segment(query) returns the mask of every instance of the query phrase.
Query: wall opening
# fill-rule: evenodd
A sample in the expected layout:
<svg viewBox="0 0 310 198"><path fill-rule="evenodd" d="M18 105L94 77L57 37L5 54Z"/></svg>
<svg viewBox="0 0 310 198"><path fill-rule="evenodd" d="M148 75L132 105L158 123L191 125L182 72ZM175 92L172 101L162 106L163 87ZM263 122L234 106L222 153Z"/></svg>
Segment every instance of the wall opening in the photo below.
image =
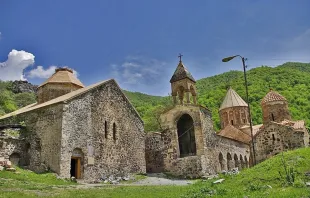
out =
<svg viewBox="0 0 310 198"><path fill-rule="evenodd" d="M240 153L240 161L241 169L245 168L244 165L244 163L242 155Z"/></svg>
<svg viewBox="0 0 310 198"><path fill-rule="evenodd" d="M272 122L273 121L275 121L275 118L273 113L271 113Z"/></svg>
<svg viewBox="0 0 310 198"><path fill-rule="evenodd" d="M231 125L235 124L234 123L232 119L231 121Z"/></svg>
<svg viewBox="0 0 310 198"><path fill-rule="evenodd" d="M83 157L84 155L81 149L77 148L73 150L71 158L70 171L70 176L75 178L78 179L82 178L83 168Z"/></svg>
<svg viewBox="0 0 310 198"><path fill-rule="evenodd" d="M239 168L240 170L239 163L239 162L237 154L234 154L234 159L235 165L234 163L234 168Z"/></svg>
<svg viewBox="0 0 310 198"><path fill-rule="evenodd" d="M14 153L10 155L9 158L9 159L12 163L12 164L17 166L21 164L19 163L20 161L20 154L16 153Z"/></svg>
<svg viewBox="0 0 310 198"><path fill-rule="evenodd" d="M248 168L248 161L246 155L244 158L245 168Z"/></svg>
<svg viewBox="0 0 310 198"><path fill-rule="evenodd" d="M184 157L194 155L196 155L196 146L194 128L194 124L193 120L191 116L187 114L185 114L181 116L177 123L178 141L179 145L180 157Z"/></svg>
<svg viewBox="0 0 310 198"><path fill-rule="evenodd" d="M230 153L227 153L227 170L231 170L233 167L232 162L232 158Z"/></svg>
<svg viewBox="0 0 310 198"><path fill-rule="evenodd" d="M104 133L106 140L108 137L108 132L107 121L105 121L104 128Z"/></svg>
<svg viewBox="0 0 310 198"><path fill-rule="evenodd" d="M224 159L222 153L219 154L219 159L220 169L221 171L225 170L225 164Z"/></svg>
<svg viewBox="0 0 310 198"><path fill-rule="evenodd" d="M272 136L273 141L275 141L275 135L273 133Z"/></svg>
<svg viewBox="0 0 310 198"><path fill-rule="evenodd" d="M117 124L113 123L113 140L116 140L116 125Z"/></svg>

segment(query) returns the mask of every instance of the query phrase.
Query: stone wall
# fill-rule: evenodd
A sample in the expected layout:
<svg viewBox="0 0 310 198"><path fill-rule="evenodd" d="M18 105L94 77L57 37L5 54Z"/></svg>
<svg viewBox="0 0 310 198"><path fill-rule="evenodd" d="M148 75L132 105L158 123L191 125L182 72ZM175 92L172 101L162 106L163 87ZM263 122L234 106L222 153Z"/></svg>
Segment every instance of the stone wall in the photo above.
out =
<svg viewBox="0 0 310 198"><path fill-rule="evenodd" d="M307 131L297 131L292 127L279 124L272 122L264 125L260 130L255 138L256 142L255 146L256 156L257 163L262 161L283 151L290 150L303 147L308 146L309 141L306 141L309 139L309 135Z"/></svg>
<svg viewBox="0 0 310 198"><path fill-rule="evenodd" d="M177 176L194 178L212 174L237 167L240 169L248 167L250 152L248 144L243 143L216 135L215 131L213 129L213 124L211 114L208 109L194 105L177 105L172 109L161 116L161 126L163 127L164 131L159 134L151 134L146 137L146 152L147 156L155 156L159 159L153 160L149 157L146 158L147 165L152 171L156 165L157 160L161 163L160 158L161 156L163 159L163 169L165 172L169 172ZM196 146L197 151L196 155L183 157L180 156L177 124L180 117L185 114L190 115L194 121L194 126ZM228 159L227 156L231 156L232 157Z"/></svg>
<svg viewBox="0 0 310 198"><path fill-rule="evenodd" d="M64 177L70 176L70 163L72 151L77 148L83 152L82 169L83 169L82 178L88 180L97 179L103 176L126 174L130 172L136 172L146 173L144 133L143 123L139 116L114 81L110 81L85 93L66 103L64 109L61 148L61 168L60 175Z"/></svg>
<svg viewBox="0 0 310 198"><path fill-rule="evenodd" d="M2 158L1 162L2 161L12 160L15 165L25 166L29 165L29 161L28 150L29 148L27 147L24 139L13 138L11 137L0 137L0 158ZM19 158L17 162L13 161L11 157L15 155Z"/></svg>
<svg viewBox="0 0 310 198"><path fill-rule="evenodd" d="M154 173L163 172L164 170L164 164L163 160L164 158L164 154L163 152L165 149L163 142L161 133L157 132L148 132L150 133L146 133L145 142L145 151L146 167L146 171L149 172Z"/></svg>
<svg viewBox="0 0 310 198"><path fill-rule="evenodd" d="M219 111L221 123L221 128L223 129L228 125L232 125L238 128L242 126L247 125L249 124L248 113L248 107L240 106L241 107L237 106L236 107L226 108Z"/></svg>
<svg viewBox="0 0 310 198"><path fill-rule="evenodd" d="M54 105L48 106L41 108L28 112L0 120L0 124L15 124L24 121L26 126L26 130L21 134L25 139L25 144L29 146L28 151L25 155L25 157L29 156L29 169L33 170L37 172L41 172L45 171L49 169L57 173L61 172L59 168L60 161L60 157L62 120L62 114L63 104L56 104Z"/></svg>
<svg viewBox="0 0 310 198"><path fill-rule="evenodd" d="M278 122L280 122L284 120L284 119L291 120L291 117L288 109L288 105L287 101L271 101L273 102L269 102L262 104L263 122L265 124L271 121Z"/></svg>

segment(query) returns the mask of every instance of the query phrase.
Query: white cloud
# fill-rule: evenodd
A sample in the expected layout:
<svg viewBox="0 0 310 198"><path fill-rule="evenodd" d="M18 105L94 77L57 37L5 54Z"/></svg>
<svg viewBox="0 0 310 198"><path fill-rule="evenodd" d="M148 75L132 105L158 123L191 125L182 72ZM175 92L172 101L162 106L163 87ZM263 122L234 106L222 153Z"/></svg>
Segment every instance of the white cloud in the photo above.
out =
<svg viewBox="0 0 310 198"><path fill-rule="evenodd" d="M44 70L43 66L36 66L38 67L28 72L27 77L32 78L48 78L54 73L56 68L58 67L54 66L50 66L49 68L45 69Z"/></svg>
<svg viewBox="0 0 310 198"><path fill-rule="evenodd" d="M0 65L0 79L5 81L8 80L19 80L23 79L24 80L23 74L23 70L28 67L34 64L34 60L35 56L32 54L28 52L21 50L20 52L14 49L9 53L8 58L5 62L1 62Z"/></svg>
<svg viewBox="0 0 310 198"><path fill-rule="evenodd" d="M1 39L2 33L0 31L0 41Z"/></svg>
<svg viewBox="0 0 310 198"><path fill-rule="evenodd" d="M37 68L33 69L27 73L27 77L32 78L40 78L44 79L48 78L53 74L55 73L55 68L56 70L57 66L51 66L46 69L43 68L43 66L37 66ZM78 76L78 72L74 70L73 69L73 73L76 77ZM63 66L66 67L68 68L68 66Z"/></svg>
<svg viewBox="0 0 310 198"><path fill-rule="evenodd" d="M119 64L112 64L110 65L112 69L112 73L111 75L115 78L121 83L134 85L136 84L147 83L151 83L156 79L158 78L165 68L163 67L167 64L166 63L155 59L147 59L143 57L139 56L128 56L124 61L123 63Z"/></svg>

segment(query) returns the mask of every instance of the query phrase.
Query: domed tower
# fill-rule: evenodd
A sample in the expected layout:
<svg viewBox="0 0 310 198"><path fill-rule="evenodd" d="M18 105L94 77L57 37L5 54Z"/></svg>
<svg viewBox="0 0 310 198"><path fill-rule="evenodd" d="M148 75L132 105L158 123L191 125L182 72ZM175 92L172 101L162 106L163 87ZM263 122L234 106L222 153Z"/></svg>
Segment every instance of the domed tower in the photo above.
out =
<svg viewBox="0 0 310 198"><path fill-rule="evenodd" d="M174 104L179 104L183 105L184 103L184 95L186 98L185 103L189 104L192 103L196 104L197 103L196 99L197 93L195 83L196 85L196 82L194 78L193 78L191 74L183 64L182 60L181 59L181 54L180 56L180 60L178 65L170 81L171 85L173 100L174 100ZM192 96L192 101L191 99Z"/></svg>
<svg viewBox="0 0 310 198"><path fill-rule="evenodd" d="M73 70L68 68L57 68L56 70L55 68L55 73L48 79L38 87L37 95L38 103L43 103L76 90L84 87L84 85L77 79L73 73Z"/></svg>
<svg viewBox="0 0 310 198"><path fill-rule="evenodd" d="M287 100L283 96L276 92L272 90L270 90L262 100L261 103L263 114L263 123L267 123L271 121L280 122L284 120L284 119L291 120L291 117L288 109L288 105Z"/></svg>
<svg viewBox="0 0 310 198"><path fill-rule="evenodd" d="M223 129L228 125L232 125L238 128L245 125L249 125L249 121L248 106L246 102L230 87L227 91L226 95L220 107L219 112L221 123L221 128Z"/></svg>

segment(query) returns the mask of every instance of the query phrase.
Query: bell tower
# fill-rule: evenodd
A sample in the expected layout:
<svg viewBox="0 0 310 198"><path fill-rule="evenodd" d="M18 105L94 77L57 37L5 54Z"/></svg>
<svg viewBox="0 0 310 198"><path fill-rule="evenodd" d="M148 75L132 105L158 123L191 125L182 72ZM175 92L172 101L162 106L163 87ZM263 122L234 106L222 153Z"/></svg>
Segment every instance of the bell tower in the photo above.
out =
<svg viewBox="0 0 310 198"><path fill-rule="evenodd" d="M179 54L179 62L177 67L170 81L171 85L172 93L173 100L175 105L180 104L178 105L191 104L197 104L197 94L196 85L195 87L196 82L194 78L193 78L191 74L184 65L182 61L182 54Z"/></svg>

